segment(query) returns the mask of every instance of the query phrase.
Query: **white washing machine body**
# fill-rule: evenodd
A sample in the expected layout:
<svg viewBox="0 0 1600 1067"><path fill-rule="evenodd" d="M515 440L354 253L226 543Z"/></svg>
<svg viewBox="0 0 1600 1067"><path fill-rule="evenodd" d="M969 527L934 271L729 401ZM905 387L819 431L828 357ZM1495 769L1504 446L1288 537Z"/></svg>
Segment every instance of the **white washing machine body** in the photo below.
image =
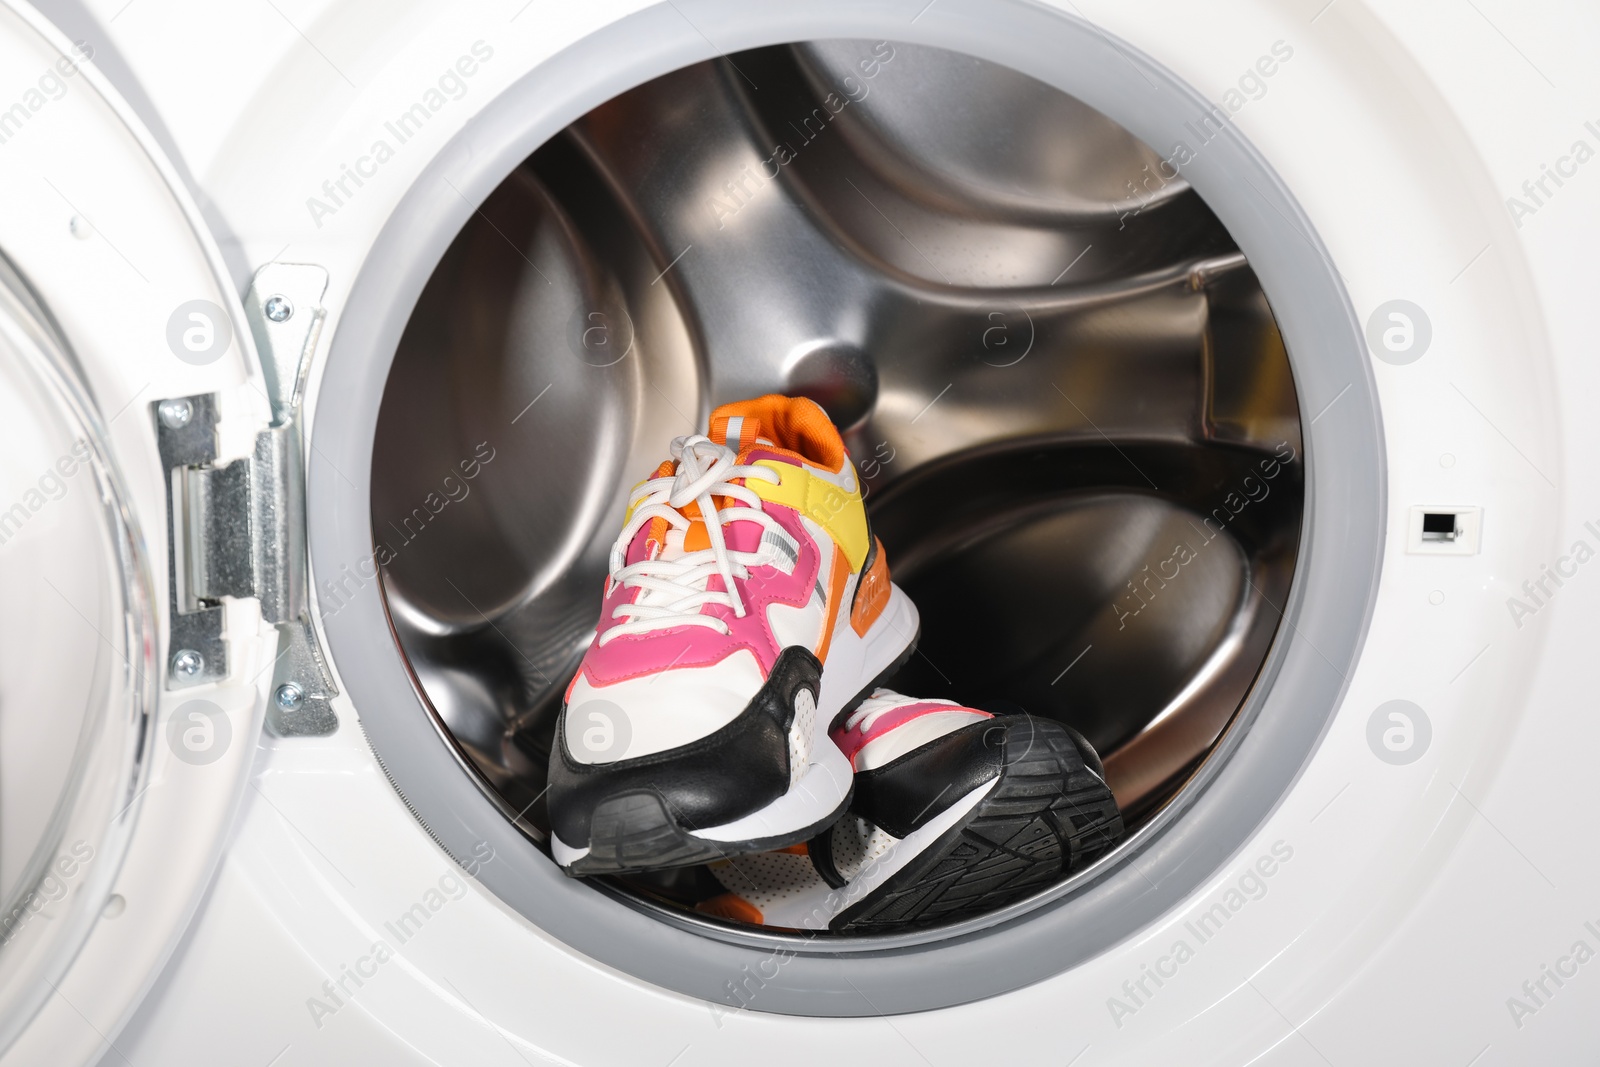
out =
<svg viewBox="0 0 1600 1067"><path fill-rule="evenodd" d="M1600 190L1600 82L1584 55L1600 38L1593 11L1357 3L1103 6L962 2L733 8L711 2L547 7L514 3L226 5L138 0L127 5L0 6L0 106L1 183L0 247L36 303L8 345L46 367L100 458L108 531L126 530L119 635L98 634L124 665L115 789L83 801L95 833L50 839L94 854L4 951L38 937L7 995L5 1063L424 1063L965 1062L1003 1056L1030 1063L1564 1062L1600 1044L1589 1022L1600 994L1600 861L1578 846L1596 819L1588 763L1600 732L1588 710L1600 600L1600 482L1588 467L1600 436L1585 408L1600 389L1589 325ZM453 231L541 140L620 91L686 64L759 45L825 37L883 39L962 50L1057 84L1167 150L1138 112L1149 65L1231 112L1231 133L1292 195L1289 211L1258 189L1218 213L1241 235L1256 221L1286 235L1277 247L1242 239L1295 352L1328 325L1274 290L1273 264L1310 256L1339 281L1344 329L1369 338L1361 367L1297 365L1308 463L1378 501L1345 535L1377 544L1370 569L1346 576L1362 620L1350 657L1322 647L1313 603L1278 635L1288 654L1325 666L1328 707L1305 725L1307 746L1220 853L1183 867L1180 837L1151 838L1119 867L1150 886L1136 922L1060 958L982 959L983 995L924 991L965 980L933 969L903 1003L863 976L858 1003L838 1011L799 1000L806 960L783 950L698 962L691 982L515 904L513 858L502 845L413 810L374 754L376 718L329 591L377 584L374 563L313 542L304 572L298 471L310 467L305 512L344 547L369 521L370 471L351 464L339 423L369 424L382 387L348 351L394 349L405 315L379 315L373 293L417 292L440 249L411 204L458 202L434 221ZM1036 41L1004 34L1011 18L1043 20L1097 40L1103 64L1067 71ZM1366 396L1377 402L1376 475L1335 447ZM1203 144L1180 166L1209 203L1228 204L1230 173ZM1338 538L1340 497L1326 493L1308 502L1324 544ZM1422 513L1460 515L1460 539L1429 539ZM94 610L56 590L73 610L50 625L95 627ZM1236 744L1245 753L1275 736L1266 714ZM1249 793L1236 760L1219 769L1216 788ZM271 504L288 516L276 546L261 547ZM249 508L255 547L228 540ZM622 937L650 917L618 911ZM1209 792L1173 817L1201 819Z"/></svg>

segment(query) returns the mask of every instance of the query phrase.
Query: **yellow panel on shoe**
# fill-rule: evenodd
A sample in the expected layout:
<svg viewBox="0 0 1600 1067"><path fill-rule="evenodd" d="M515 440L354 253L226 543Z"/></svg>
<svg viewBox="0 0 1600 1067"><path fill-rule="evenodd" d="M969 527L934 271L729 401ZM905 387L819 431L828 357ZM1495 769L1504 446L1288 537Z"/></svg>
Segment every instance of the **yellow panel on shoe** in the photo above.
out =
<svg viewBox="0 0 1600 1067"><path fill-rule="evenodd" d="M755 464L775 471L782 479L777 485L751 478L749 486L765 501L791 507L823 528L844 553L853 571L858 571L865 561L869 547L868 529L858 490L847 491L810 470L789 464L760 460Z"/></svg>

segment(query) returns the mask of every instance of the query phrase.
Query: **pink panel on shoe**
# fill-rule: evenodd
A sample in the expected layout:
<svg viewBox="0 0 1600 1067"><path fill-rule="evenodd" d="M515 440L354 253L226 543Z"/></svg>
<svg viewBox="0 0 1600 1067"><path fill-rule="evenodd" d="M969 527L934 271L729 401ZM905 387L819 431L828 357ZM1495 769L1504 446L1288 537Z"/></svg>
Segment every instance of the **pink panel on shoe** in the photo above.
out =
<svg viewBox="0 0 1600 1067"><path fill-rule="evenodd" d="M756 567L741 585L746 615L737 619L730 609L716 604L705 608L704 613L724 620L732 632L727 635L700 625L685 625L643 634L624 634L603 645L591 644L580 669L593 685L601 686L675 667L701 667L716 663L741 647L749 649L767 674L780 651L767 623L767 605L777 603L800 607L809 600L820 569L820 552L793 509L768 503L763 510L790 534L799 546L798 560L790 575L770 566ZM755 551L764 528L757 522L742 521L729 524L724 531L729 546L738 551ZM640 590L615 587L604 600L596 637L626 620L613 618L612 611L619 605L632 602ZM707 588L721 590L721 578L710 577Z"/></svg>
<svg viewBox="0 0 1600 1067"><path fill-rule="evenodd" d="M731 551L744 552L754 552L758 550L765 528L758 522L743 520L727 524L723 530L725 544Z"/></svg>
<svg viewBox="0 0 1600 1067"><path fill-rule="evenodd" d="M625 566L640 562L648 558L647 547L652 523L646 523L637 531L624 556Z"/></svg>
<svg viewBox="0 0 1600 1067"><path fill-rule="evenodd" d="M930 713L941 712L963 711L986 717L993 717L988 713L946 702L929 702L919 701L888 710L876 719L869 731L840 728L830 732L830 737L846 756L853 761L859 751L869 743L894 731L915 719Z"/></svg>

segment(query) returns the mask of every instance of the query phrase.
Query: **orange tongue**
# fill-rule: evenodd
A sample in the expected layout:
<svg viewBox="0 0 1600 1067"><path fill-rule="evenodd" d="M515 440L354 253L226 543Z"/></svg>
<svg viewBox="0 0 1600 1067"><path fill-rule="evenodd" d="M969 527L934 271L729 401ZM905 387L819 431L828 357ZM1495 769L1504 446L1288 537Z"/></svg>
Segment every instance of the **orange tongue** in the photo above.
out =
<svg viewBox="0 0 1600 1067"><path fill-rule="evenodd" d="M815 465L831 472L839 472L846 461L846 451L839 433L824 410L811 399L770 394L762 397L721 405L713 411L708 434L711 440L729 447L742 454L754 446L758 438L770 441L772 451L791 454L799 461Z"/></svg>
<svg viewBox="0 0 1600 1067"><path fill-rule="evenodd" d="M792 457L796 463L812 463L834 472L841 470L847 455L837 430L821 407L809 399L771 394L758 398L721 405L713 411L707 436L714 442L734 449L742 463L748 450L758 447L779 455ZM696 505L692 503L679 510L692 521L685 532L683 551L690 552L710 548L709 535ZM647 539L662 545L666 540L667 523L664 519L653 520ZM677 466L671 459L658 467L655 477L671 476ZM718 499L718 508L728 506L728 500Z"/></svg>
<svg viewBox="0 0 1600 1067"><path fill-rule="evenodd" d="M737 453L741 454L762 436L761 423L759 417L736 414L713 414L708 435L713 442L727 446ZM718 412L726 411L736 405L724 405Z"/></svg>

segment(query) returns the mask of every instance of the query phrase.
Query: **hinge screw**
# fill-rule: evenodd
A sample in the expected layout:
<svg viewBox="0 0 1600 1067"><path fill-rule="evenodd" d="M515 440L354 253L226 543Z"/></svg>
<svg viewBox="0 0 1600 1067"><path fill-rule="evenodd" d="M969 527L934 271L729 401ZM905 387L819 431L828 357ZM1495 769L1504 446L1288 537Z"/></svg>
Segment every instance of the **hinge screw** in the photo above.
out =
<svg viewBox="0 0 1600 1067"><path fill-rule="evenodd" d="M274 696L275 702L280 709L287 711L293 711L299 709L304 701L304 694L300 686L293 683L284 683L277 688Z"/></svg>
<svg viewBox="0 0 1600 1067"><path fill-rule="evenodd" d="M264 310L267 318L274 323L281 323L287 321L294 313L293 303L287 297L280 295L273 295L266 300Z"/></svg>
<svg viewBox="0 0 1600 1067"><path fill-rule="evenodd" d="M203 670L205 663L203 656L197 651L189 649L182 649L172 657L172 667L173 671L186 677L192 677L197 675Z"/></svg>
<svg viewBox="0 0 1600 1067"><path fill-rule="evenodd" d="M162 424L172 430L180 430L191 421L194 411L191 401L187 399L179 398L161 401L158 407L158 416Z"/></svg>

